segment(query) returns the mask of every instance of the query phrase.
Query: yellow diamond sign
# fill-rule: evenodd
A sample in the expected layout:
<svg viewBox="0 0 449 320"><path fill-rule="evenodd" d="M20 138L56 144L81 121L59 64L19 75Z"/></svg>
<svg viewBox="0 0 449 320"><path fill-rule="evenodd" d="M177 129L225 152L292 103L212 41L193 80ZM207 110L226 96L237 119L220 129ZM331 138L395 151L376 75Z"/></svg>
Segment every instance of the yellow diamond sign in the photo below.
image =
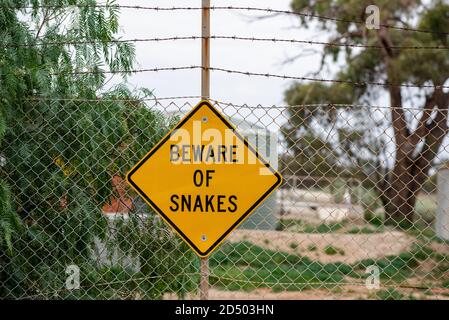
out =
<svg viewBox="0 0 449 320"><path fill-rule="evenodd" d="M206 257L267 198L281 183L282 178L257 152L224 116L207 101L202 101L192 110L139 162L134 166L127 176L127 181L164 220L184 239L199 256Z"/></svg>

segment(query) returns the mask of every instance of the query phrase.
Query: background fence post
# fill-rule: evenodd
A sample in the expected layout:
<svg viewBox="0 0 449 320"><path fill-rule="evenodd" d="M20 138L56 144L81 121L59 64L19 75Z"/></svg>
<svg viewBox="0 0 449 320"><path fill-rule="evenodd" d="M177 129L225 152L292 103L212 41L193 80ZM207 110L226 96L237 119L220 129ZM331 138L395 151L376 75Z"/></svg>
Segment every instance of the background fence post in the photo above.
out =
<svg viewBox="0 0 449 320"><path fill-rule="evenodd" d="M202 99L210 99L210 69L209 71L210 63L210 0L202 0L202 48L201 52L202 56L202 65L201 88L201 93ZM200 279L200 300L208 300L209 280L209 269L208 258L201 258L200 269L201 278Z"/></svg>

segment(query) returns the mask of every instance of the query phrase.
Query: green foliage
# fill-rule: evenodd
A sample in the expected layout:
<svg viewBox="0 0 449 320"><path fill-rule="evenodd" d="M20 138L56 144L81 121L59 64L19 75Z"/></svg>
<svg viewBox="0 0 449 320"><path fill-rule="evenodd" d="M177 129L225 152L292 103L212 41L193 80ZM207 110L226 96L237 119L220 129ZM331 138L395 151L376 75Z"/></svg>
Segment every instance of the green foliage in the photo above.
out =
<svg viewBox="0 0 449 320"><path fill-rule="evenodd" d="M12 238L13 234L23 231L19 218L16 213L12 208L10 200L11 196L9 188L4 181L0 180L0 247L7 248L11 255L13 249Z"/></svg>
<svg viewBox="0 0 449 320"><path fill-rule="evenodd" d="M328 255L334 255L338 254L340 255L344 255L344 251L343 250L330 245L329 245L324 248L324 253Z"/></svg>
<svg viewBox="0 0 449 320"><path fill-rule="evenodd" d="M368 208L364 213L364 220L368 223L373 225L379 228L382 226L383 226L384 220L382 216L377 215L370 210Z"/></svg>
<svg viewBox="0 0 449 320"><path fill-rule="evenodd" d="M449 288L449 280L445 280L442 285L442 287L447 288Z"/></svg>
<svg viewBox="0 0 449 320"><path fill-rule="evenodd" d="M434 33L406 32L395 29L387 30L395 46L430 46L447 45L447 35L440 33L449 31L448 13L449 9L447 2L440 0L434 0L424 6L421 1L398 1L378 0L370 3L354 0L331 0L327 1L305 0L292 0L291 6L294 11L302 12L306 11L312 14L331 17L338 17L339 21L321 20L317 27L322 30L331 31L330 42L375 45L379 44L378 30L368 30L362 22L366 19L365 8L369 5L377 5L380 9L381 23L402 27L402 23L415 28L429 30ZM401 81L411 81L417 84L421 84L429 80L436 84L447 78L447 70L449 70L449 58L445 50L396 50L395 52L398 58L398 65L401 71ZM324 49L323 53L334 60L340 56L346 59L347 65L338 75L339 79L359 82L381 80L387 70L383 66L381 51L375 48L365 48L361 50L353 50L343 47L333 47ZM373 87L366 86L355 89L356 96L361 96L366 93L376 91ZM307 28L312 26L308 17L300 16L300 23ZM355 21L348 23L343 20ZM356 21L363 21L357 24Z"/></svg>
<svg viewBox="0 0 449 320"><path fill-rule="evenodd" d="M319 286L325 283L327 287L343 281L343 273L350 272L350 268L341 263L327 264L311 261L309 258L291 254L263 249L248 242L241 242L236 244L228 244L224 245L215 253L210 257L210 265L212 269L211 282L218 286L223 286L230 290L250 290L263 287L272 287L274 291L285 290L303 290Z"/></svg>
<svg viewBox="0 0 449 320"><path fill-rule="evenodd" d="M311 173L307 163L310 154L317 154L326 160L322 172L339 172L347 170L376 188L377 196L386 208L387 218L397 211L400 220L406 217L412 221L413 211L399 213L401 187L396 187L393 177L414 175L412 165L394 175L388 174L393 165L383 159L394 157L386 145L395 140L384 133L392 127L390 110L385 115L385 119L379 120L379 110L373 111L368 108L362 110L354 105L361 104L372 105L374 100L382 95L389 94L392 107L399 108L411 101L414 107L423 107L426 100L439 90L414 89L412 94L408 96L399 90L393 95L391 89L376 85L343 85L339 80L361 84L371 82L387 82L399 84L428 85L443 85L449 78L449 56L446 50L408 50L399 47L435 47L448 45L449 19L449 4L442 0L433 0L425 3L419 0L403 1L378 0L370 2L355 0L291 0L291 10L308 14L298 16L301 26L322 30L329 35L327 42L342 46L325 46L322 51L323 66L334 66L338 61L340 66L334 76L336 82L328 85L319 83L294 83L285 93L285 101L292 106L287 109L288 121L282 132L288 146L290 158L288 172ZM376 5L380 10L380 22L400 28L385 28L369 30L364 22L367 17L365 10L368 5ZM439 137L425 142L430 146L432 155L423 162L433 163L441 143L438 139L442 135L438 124L434 119L432 134L420 134L419 141L423 142L429 136ZM408 128L414 128L420 115L409 116L408 111L403 111L400 116L405 123L395 134L396 141L407 140L411 135ZM332 104L350 104L345 109L346 117L351 119L351 123L344 124L335 115L340 107ZM316 151L311 143L306 145L301 140L308 135L323 141ZM407 151L410 162L420 162L415 159L424 156L418 152ZM401 29L405 27L427 30L431 32L407 32ZM393 187L388 190L390 199L384 198L386 182ZM339 134L332 133L332 139L324 139L323 131L329 135L330 129ZM364 48L347 48L344 44L364 45ZM421 147L415 142L411 151L419 151ZM323 16L337 19L314 19L313 16ZM322 112L318 112L317 104L325 104ZM406 148L403 144L396 146L396 154L401 154L397 149ZM411 191L415 197L421 186ZM317 160L316 167L322 166L324 162ZM445 102L439 102L441 108L446 109ZM428 168L417 168L428 174ZM334 164L346 164L344 169ZM448 116L445 112L443 124Z"/></svg>
<svg viewBox="0 0 449 320"><path fill-rule="evenodd" d="M319 83L305 84L294 83L285 93L285 99L289 106L287 109L288 121L282 128L281 132L286 141L291 159L286 158L283 162L287 163L287 167L281 169L288 174L307 175L320 175L335 176L348 174L348 168L351 175L364 174L362 178L374 171L377 166L373 161L373 155L377 155L382 148L384 142L371 134L367 128L374 128L381 125L383 121L366 115L369 110L350 106L357 100L357 96L352 86L340 83L333 85ZM344 162L351 163L354 168L348 165L344 166ZM364 151L365 156L361 156L360 150ZM351 124L347 121L341 119L351 119ZM358 172L358 168L362 168L362 172ZM329 140L330 134L333 141Z"/></svg>
<svg viewBox="0 0 449 320"><path fill-rule="evenodd" d="M350 234L371 234L379 232L383 232L383 228L373 228L365 226L363 227L355 227L351 228L348 232Z"/></svg>
<svg viewBox="0 0 449 320"><path fill-rule="evenodd" d="M194 291L199 279L194 273L198 271L198 260L190 248L167 228L165 224L153 215L144 219L138 215L131 215L126 219L114 219L113 225L116 232L108 238L108 248L113 258L113 250L118 248L121 256L116 264L112 264L112 269L120 272L116 280L112 276L106 277L100 271L100 279L94 279L87 277L82 279L81 283L83 287L87 288L86 293L90 294L99 289L96 284L111 282L113 287L123 292L123 284L134 298L155 299L161 299L164 292L175 292L182 297L187 293ZM140 264L137 271L134 264L126 265L126 260L131 258L136 259ZM108 272L107 268L99 268ZM96 275L94 269L91 275ZM99 294L103 294L100 290Z"/></svg>
<svg viewBox="0 0 449 320"><path fill-rule="evenodd" d="M414 273L414 269L418 267L421 261L428 259L432 253L431 249L423 246L414 246L409 252L405 252L395 256L388 256L384 258L376 260L372 259L367 259L359 262L353 265L355 271L360 271L364 278L367 276L364 272L368 266L375 265L380 268L380 276L381 280L399 282L404 281Z"/></svg>
<svg viewBox="0 0 449 320"><path fill-rule="evenodd" d="M289 105L287 112L289 120L281 129L283 135L288 146L294 157L294 161L290 159L284 159L288 165L286 168L282 168L285 174L310 175L320 175L338 172L337 156L332 145L318 134L321 128L312 125L313 120L318 120L321 126L325 127L334 122L339 110L330 106L323 108L319 106L309 104L350 103L353 99L350 87L342 84L334 88L324 84L319 83L302 85L298 84L294 84L285 92L286 100Z"/></svg>
<svg viewBox="0 0 449 320"><path fill-rule="evenodd" d="M298 243L295 242L291 242L289 245L290 248L294 250L298 248Z"/></svg>
<svg viewBox="0 0 449 320"><path fill-rule="evenodd" d="M0 269L0 297L52 297L118 298L127 290L127 294L148 297L159 297L166 291L181 293L195 289L191 279L181 274L195 269L194 258L177 239L161 241L160 232L171 233L160 225L152 224L152 213L146 212L147 222L137 225L135 212L130 213L131 218L114 226L114 236L102 211L103 206L119 195L113 177L122 177L171 127L173 123L145 105L136 94L129 92L124 84L110 91L105 90L105 70L122 70L125 77L131 71L134 59L134 46L127 44L114 42L119 27L117 7L110 1L103 7L95 7L95 0L5 0L0 3ZM117 265L105 265L96 261L93 250L96 241L102 241L111 253L119 249L124 256L136 258L141 266L134 271ZM65 291L66 267L72 264L79 265L83 289L76 292ZM119 283L110 287L101 283L115 279ZM171 258L164 257L164 250L169 250L176 255ZM144 95L151 94L146 90L142 90ZM132 199L137 196L127 192Z"/></svg>
<svg viewBox="0 0 449 320"><path fill-rule="evenodd" d="M211 281L214 285L232 290L245 290L249 291L258 288L269 287L276 291L285 290L304 290L325 285L328 288L345 282L345 276L360 280L369 276L365 272L368 266L376 265L379 269L381 280L389 282L401 282L410 277L421 262L433 256L432 250L424 246L415 246L410 251L393 256L389 256L379 259L368 259L351 264L337 262L325 264L299 255L265 249L248 242L231 243L225 244L210 257ZM329 253L344 255L342 250L329 246L327 249ZM317 247L311 246L307 249L314 252Z"/></svg>
<svg viewBox="0 0 449 320"><path fill-rule="evenodd" d="M301 220L291 219L281 219L277 226L277 230L280 231L284 230L292 232L307 233L328 233L335 232L339 230L345 226L346 221L331 223L323 223L316 225L311 224Z"/></svg>

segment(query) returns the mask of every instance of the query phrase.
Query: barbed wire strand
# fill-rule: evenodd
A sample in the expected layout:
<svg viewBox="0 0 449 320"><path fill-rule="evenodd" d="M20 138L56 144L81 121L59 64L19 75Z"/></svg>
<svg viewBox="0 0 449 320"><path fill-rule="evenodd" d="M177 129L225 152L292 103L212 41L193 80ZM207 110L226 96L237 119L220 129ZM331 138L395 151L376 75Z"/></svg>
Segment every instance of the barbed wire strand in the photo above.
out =
<svg viewBox="0 0 449 320"><path fill-rule="evenodd" d="M213 10L228 10L262 12L272 14L280 14L300 16L302 17L352 24L352 23L362 25L367 24L363 21L324 16L312 13L268 8L235 6L222 6L198 7L186 7L179 6L167 7L147 6L135 5L99 4L85 5L79 4L70 6L64 5L48 5L28 6L16 8L25 10L30 9L57 9L73 7L88 8L107 8L130 9L140 10L163 11L194 11L206 9ZM449 35L449 32L436 32L436 31L406 27L395 26L387 24L379 24L380 27L410 32L415 32L442 35Z"/></svg>
<svg viewBox="0 0 449 320"><path fill-rule="evenodd" d="M360 104L326 103L305 104L287 105L268 105L270 106L259 104L252 105L244 104L238 104L213 98L209 98L208 100L218 105L224 105L224 108L231 107L238 109L255 109L278 110L315 107L344 108L353 108L378 110L387 109L399 109L413 111L428 111L437 110L437 107L430 108L407 106L386 106L376 105ZM109 98L105 97L91 98L74 98L49 97L39 96L23 98L24 101L49 101L47 100L66 102L134 102L138 101L143 103L151 101L154 101L155 105L163 106L163 104L158 101L197 99L202 99L202 95L185 95L187 96L150 97L138 98ZM186 101L180 107L173 102L168 103L173 104L178 108L189 107L193 107L192 103Z"/></svg>
<svg viewBox="0 0 449 320"><path fill-rule="evenodd" d="M424 88L436 88L447 89L449 86L439 84L437 85L426 85L402 84L383 82L377 82L365 81L357 82L349 80L328 79L299 76L282 75L278 74L264 73L245 71L228 69L219 67L206 67L193 65L191 66L169 67L148 68L129 70L111 70L85 71L63 72L59 72L51 73L51 75L55 76L63 74L76 76L77 75L102 74L127 74L151 72L174 71L186 70L203 69L205 70L222 72L232 74L270 78L275 78L287 80L295 80L317 82L336 83L352 85L358 87L363 87L371 85L386 87Z"/></svg>
<svg viewBox="0 0 449 320"><path fill-rule="evenodd" d="M128 43L151 42L162 42L186 40L198 40L202 39L223 40L231 40L244 41L259 42L288 43L312 45L322 45L328 47L360 48L373 49L383 49L383 47L379 45L369 45L357 44L341 43L318 41L293 39L262 37L248 37L231 35L212 35L208 37L198 36L179 36L163 37L145 38L123 39L115 39L103 41L99 40L89 40L45 41L32 44L16 44L4 46L9 48L32 47L50 46L71 45L94 44L117 43ZM390 48L394 50L449 50L449 46L391 46Z"/></svg>
<svg viewBox="0 0 449 320"><path fill-rule="evenodd" d="M436 110L436 107L430 108L407 106L382 106L378 105L358 104L354 104L334 103L330 102L326 103L304 104L280 105L273 105L265 106L261 104L256 104L256 106L250 106L246 104L236 104L231 102L227 102L210 98L209 100L216 103L236 108L262 109L269 109L267 110L276 109L294 109L298 108L321 107L327 107L334 108L332 107L343 108L349 108L372 109L376 110L379 109L398 109L414 111L429 111Z"/></svg>

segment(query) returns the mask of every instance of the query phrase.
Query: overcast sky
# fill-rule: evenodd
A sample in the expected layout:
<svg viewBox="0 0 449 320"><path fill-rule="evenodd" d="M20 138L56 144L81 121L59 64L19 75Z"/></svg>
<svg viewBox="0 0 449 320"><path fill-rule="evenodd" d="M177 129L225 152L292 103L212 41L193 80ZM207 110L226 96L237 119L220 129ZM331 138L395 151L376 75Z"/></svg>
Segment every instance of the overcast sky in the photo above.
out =
<svg viewBox="0 0 449 320"><path fill-rule="evenodd" d="M301 76L317 69L320 60L318 55L303 57L290 64L282 64L286 59L302 52L311 47L297 44L237 41L233 40L211 40L211 66L247 71L276 73ZM211 12L211 35L234 35L246 37L270 37L294 39L318 40L316 31L299 28L297 18L283 15L267 19L256 19L261 13L219 10ZM123 38L144 38L201 35L201 11L157 11L122 9L120 16ZM211 98L236 104L262 105L267 106L284 104L283 93L293 81L280 79L253 77L215 72L211 73ZM136 43L137 68L146 68L201 65L201 40L184 40L168 42L146 42ZM131 77L130 82L133 86L152 88L157 97L200 95L200 70L149 73L140 73ZM212 0L211 5L225 5L250 6L289 10L290 0L269 1L265 0L242 0L238 1L222 0ZM178 6L201 6L201 0L181 1L157 1L117 0L120 5L140 5L165 7ZM266 117L260 122L273 128L271 117ZM254 122L258 113L247 113Z"/></svg>
<svg viewBox="0 0 449 320"><path fill-rule="evenodd" d="M320 54L310 54L310 49L321 50L321 46L304 44L260 42L211 39L211 66L220 68L261 73L283 74L293 76L307 76L318 70L321 58ZM284 92L292 84L292 80L240 75L211 71L211 99L231 103L235 105L247 105L252 108L236 108L228 107L223 110L227 116L243 119L277 133L286 120L284 109L267 107L285 105ZM329 35L314 28L308 29L299 26L298 18L290 15L280 15L258 20L265 13L242 10L211 10L211 35L323 41L327 42ZM122 39L135 39L192 36L201 36L201 10L175 11L138 10L130 8L121 8L120 19L120 35ZM136 69L145 69L201 65L201 39L155 42L136 42ZM134 74L128 79L130 87L151 89L157 98L185 96L199 96L201 92L201 69L179 71L146 72ZM291 0L233 0L211 0L211 6L231 6L268 8L282 10L290 10ZM117 4L129 6L167 7L201 7L202 0L116 0ZM346 62L341 58L339 63L333 63L316 77L323 78L333 78L333 74ZM389 98L385 91L377 100L370 101L372 105L389 106ZM170 104L171 100L162 100L162 105L157 107L173 112L177 108ZM383 133L387 138L389 146L394 149L392 129L388 128ZM192 107L199 99L175 99L176 106L181 106L187 101ZM301 54L301 57L286 65L285 60ZM414 107L413 99L405 103L405 107ZM419 116L415 110L408 115L415 119ZM109 86L122 80L113 78ZM381 108L383 118L388 114ZM333 133L321 132L332 137ZM443 145L448 146L447 136ZM267 108L257 108L258 104ZM449 151L443 151L446 157ZM188 111L190 107L183 110Z"/></svg>

